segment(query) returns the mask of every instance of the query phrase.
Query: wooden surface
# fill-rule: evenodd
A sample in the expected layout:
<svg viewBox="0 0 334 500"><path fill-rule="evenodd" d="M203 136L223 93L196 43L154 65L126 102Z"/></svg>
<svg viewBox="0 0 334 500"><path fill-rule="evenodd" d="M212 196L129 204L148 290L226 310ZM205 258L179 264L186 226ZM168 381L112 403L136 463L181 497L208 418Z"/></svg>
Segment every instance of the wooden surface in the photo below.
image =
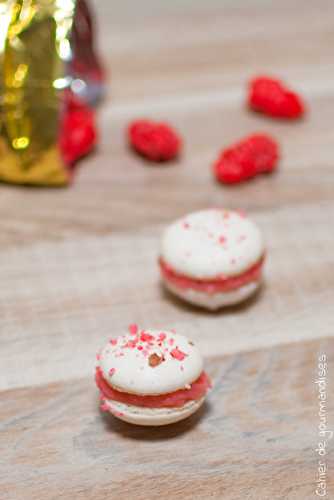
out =
<svg viewBox="0 0 334 500"><path fill-rule="evenodd" d="M101 144L97 154L83 162L74 185L68 189L29 189L0 185L0 337L1 345L0 398L0 498L6 500L156 499L307 500L316 498L318 401L315 383L319 353L328 355L329 377L333 381L334 198L333 131L334 116L333 2L316 2L217 2L156 2L146 0L135 6L128 0L120 3L96 1L99 24L100 47L111 75L106 100L100 110ZM131 321L146 327L170 327L195 339L202 349L215 385L204 410L189 420L163 429L140 429L100 415L93 377L96 351L110 335L120 334ZM160 234L165 224L188 211L216 205L245 209L263 228L268 248L265 285L261 293L247 304L215 314L203 312L176 301L161 289L156 264ZM250 132L264 129L277 137L283 150L279 173L233 188L216 185L209 167L222 147ZM250 113L244 108L245 85L249 77L260 72L279 75L304 93L310 110L306 119L298 124L278 123ZM168 119L181 131L185 141L184 156L169 167L152 167L126 149L123 130L130 119L143 116ZM333 452L328 457L327 498L334 498ZM333 388L329 383L327 417L333 424Z"/></svg>

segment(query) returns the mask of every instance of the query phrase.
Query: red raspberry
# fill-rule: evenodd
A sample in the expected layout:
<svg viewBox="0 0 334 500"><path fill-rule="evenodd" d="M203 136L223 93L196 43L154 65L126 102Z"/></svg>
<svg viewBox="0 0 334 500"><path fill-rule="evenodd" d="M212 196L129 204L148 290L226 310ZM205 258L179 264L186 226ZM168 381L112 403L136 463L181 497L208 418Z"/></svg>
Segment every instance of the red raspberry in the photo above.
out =
<svg viewBox="0 0 334 500"><path fill-rule="evenodd" d="M79 159L89 153L96 146L97 136L95 122L95 115L93 110L82 101L70 93L64 93L65 106L65 110L61 120L59 142L60 150L65 163L70 165L74 163Z"/></svg>
<svg viewBox="0 0 334 500"><path fill-rule="evenodd" d="M277 142L268 135L260 134L254 134L240 141L234 145L222 151L222 152L214 164L213 167L216 178L219 182L231 184L241 182L262 173L274 171L279 155Z"/></svg>
<svg viewBox="0 0 334 500"><path fill-rule="evenodd" d="M167 123L158 123L147 120L138 120L131 123L128 129L128 134L129 142L133 149L143 156L150 160L158 162L171 160L178 155L181 147L181 139L173 129Z"/></svg>
<svg viewBox="0 0 334 500"><path fill-rule="evenodd" d="M253 110L275 117L291 119L296 119L302 116L305 111L304 105L302 99L295 93L290 90L280 81L272 78L264 77L258 77L251 81L249 90L248 103Z"/></svg>

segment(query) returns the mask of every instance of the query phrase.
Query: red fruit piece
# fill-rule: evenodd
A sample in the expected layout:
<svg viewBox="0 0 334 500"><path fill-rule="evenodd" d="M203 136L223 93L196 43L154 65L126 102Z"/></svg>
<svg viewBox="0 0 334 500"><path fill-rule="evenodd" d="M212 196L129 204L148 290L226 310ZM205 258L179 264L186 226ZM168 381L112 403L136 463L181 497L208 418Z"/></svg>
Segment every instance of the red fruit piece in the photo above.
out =
<svg viewBox="0 0 334 500"><path fill-rule="evenodd" d="M158 123L147 120L138 120L131 123L128 129L128 136L129 142L133 149L140 154L150 160L159 162L160 161L167 161L176 157L179 153L181 146L181 140L177 133L166 123Z"/></svg>
<svg viewBox="0 0 334 500"><path fill-rule="evenodd" d="M279 80L263 76L256 78L250 82L250 86L248 98L248 103L251 109L275 117L291 119L296 119L302 116L305 112L305 108L301 97L289 89Z"/></svg>
<svg viewBox="0 0 334 500"><path fill-rule="evenodd" d="M96 146L97 136L95 122L95 115L93 110L82 101L69 92L64 94L65 108L60 125L60 130L59 145L62 156L66 164L72 165L76 161L90 152Z"/></svg>
<svg viewBox="0 0 334 500"><path fill-rule="evenodd" d="M276 167L279 156L279 152L278 145L274 139L267 135L263 134L254 134L244 139L228 148L223 150L213 166L215 176L219 182L231 184L241 182L259 174L273 171Z"/></svg>

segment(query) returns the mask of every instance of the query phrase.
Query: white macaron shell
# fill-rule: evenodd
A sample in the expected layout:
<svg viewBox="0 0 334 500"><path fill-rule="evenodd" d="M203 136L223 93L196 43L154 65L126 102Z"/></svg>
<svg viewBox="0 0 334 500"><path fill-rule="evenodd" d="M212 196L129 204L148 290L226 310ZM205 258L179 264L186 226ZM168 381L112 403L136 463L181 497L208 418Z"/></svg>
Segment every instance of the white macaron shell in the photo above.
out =
<svg viewBox="0 0 334 500"><path fill-rule="evenodd" d="M220 209L210 209L189 214L173 223L166 229L162 239L161 254L162 260L176 272L194 279L213 279L219 277L232 277L241 274L257 263L264 253L264 245L261 232L254 222L238 212Z"/></svg>
<svg viewBox="0 0 334 500"><path fill-rule="evenodd" d="M151 343L140 340L140 332L136 335L128 334L122 337L118 337L116 346L109 342L100 353L99 360L99 365L104 378L111 386L120 391L140 395L158 395L165 394L186 388L199 377L203 369L203 361L200 353L196 346L191 344L187 338L170 332L145 330L145 334L151 335L155 338ZM165 360L156 366L151 366L149 362L151 354L156 354ZM175 349L186 356L181 360L173 356ZM135 342L135 347L127 347L129 342ZM163 341L159 340L164 337Z"/></svg>
<svg viewBox="0 0 334 500"><path fill-rule="evenodd" d="M138 425L149 426L158 426L171 424L187 418L199 409L202 405L205 399L204 397L198 400L190 401L181 407L173 408L150 408L140 407L129 405L106 399L104 402L108 411L118 418L129 423Z"/></svg>

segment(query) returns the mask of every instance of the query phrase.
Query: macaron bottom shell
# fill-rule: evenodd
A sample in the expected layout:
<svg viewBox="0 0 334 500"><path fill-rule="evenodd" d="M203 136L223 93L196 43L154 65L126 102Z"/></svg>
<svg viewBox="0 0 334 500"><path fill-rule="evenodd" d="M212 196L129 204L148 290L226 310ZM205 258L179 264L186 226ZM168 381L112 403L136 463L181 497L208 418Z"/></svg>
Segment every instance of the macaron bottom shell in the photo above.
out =
<svg viewBox="0 0 334 500"><path fill-rule="evenodd" d="M110 412L116 417L126 422L137 425L148 426L161 426L171 424L185 419L197 411L203 404L205 397L200 398L202 399L187 402L182 407L156 408L150 408L131 405L108 399L104 399L102 406L102 410Z"/></svg>
<svg viewBox="0 0 334 500"><path fill-rule="evenodd" d="M255 281L250 282L236 289L226 292L219 292L212 294L203 291L195 290L191 288L182 288L178 287L173 283L162 277L165 286L170 292L179 298L191 304L213 311L217 310L221 308L238 304L246 300L254 294L259 288L262 282L261 278Z"/></svg>

